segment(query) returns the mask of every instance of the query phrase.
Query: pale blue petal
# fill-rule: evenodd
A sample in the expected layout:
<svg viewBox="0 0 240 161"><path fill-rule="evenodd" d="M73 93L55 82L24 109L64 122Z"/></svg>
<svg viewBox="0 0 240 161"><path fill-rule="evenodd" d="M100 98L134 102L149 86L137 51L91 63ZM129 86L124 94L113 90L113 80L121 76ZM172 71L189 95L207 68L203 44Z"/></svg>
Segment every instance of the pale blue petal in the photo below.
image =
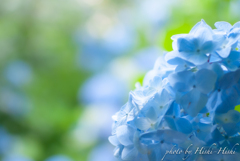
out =
<svg viewBox="0 0 240 161"><path fill-rule="evenodd" d="M192 87L188 84L193 80L194 76L194 73L193 73L189 71L181 71L183 72L173 73L168 76L168 78L169 82L173 88L177 91L183 92L185 91L189 91Z"/></svg>
<svg viewBox="0 0 240 161"><path fill-rule="evenodd" d="M206 124L208 123L199 122L199 124L198 125L201 130L202 131L210 133L209 132L211 131L212 127L213 127L211 123Z"/></svg>
<svg viewBox="0 0 240 161"><path fill-rule="evenodd" d="M180 38L177 40L178 50L180 52L194 52L196 48L196 46L193 40L192 40L188 38Z"/></svg>
<svg viewBox="0 0 240 161"><path fill-rule="evenodd" d="M240 136L239 134L240 128L236 123L228 123L226 124L222 124L222 126L227 135L230 136L236 135L236 134ZM236 143L235 141L234 145Z"/></svg>
<svg viewBox="0 0 240 161"><path fill-rule="evenodd" d="M206 24L206 23L203 19L199 22L191 29L190 34L194 35L198 33L200 29L204 28L210 30L212 30L210 26Z"/></svg>
<svg viewBox="0 0 240 161"><path fill-rule="evenodd" d="M146 118L141 117L136 119L135 120L134 122L136 127L141 130L148 130L151 126L151 125L150 121Z"/></svg>
<svg viewBox="0 0 240 161"><path fill-rule="evenodd" d="M187 119L183 118L176 118L176 126L178 130L179 131L185 134L190 134L192 131L192 125L191 124Z"/></svg>
<svg viewBox="0 0 240 161"><path fill-rule="evenodd" d="M184 65L179 65L175 68L175 72L179 72L183 71L187 69L185 65L183 64Z"/></svg>
<svg viewBox="0 0 240 161"><path fill-rule="evenodd" d="M231 123L238 123L240 120L240 113L238 111L234 110L230 110L226 113L216 113L214 119L216 122L216 123L220 124Z"/></svg>
<svg viewBox="0 0 240 161"><path fill-rule="evenodd" d="M178 35L174 35L170 38L173 40L178 40L176 39L183 37L185 37L189 34L176 34Z"/></svg>
<svg viewBox="0 0 240 161"><path fill-rule="evenodd" d="M165 58L165 61L172 65L178 65L184 63L184 60L177 56L181 56L180 55L178 51L173 51L168 53L167 53L164 58Z"/></svg>
<svg viewBox="0 0 240 161"><path fill-rule="evenodd" d="M193 117L197 115L205 106L207 102L208 98L207 96L203 94L196 90L193 90L183 96L180 101L181 101L180 104L189 115Z"/></svg>
<svg viewBox="0 0 240 161"><path fill-rule="evenodd" d="M123 147L124 146L117 146L116 148L115 146L114 152L113 150L114 155L116 158L120 158L121 156L122 151Z"/></svg>
<svg viewBox="0 0 240 161"><path fill-rule="evenodd" d="M201 65L207 62L208 60L208 56L205 54L199 53L201 54L191 53L182 53L187 60L197 65Z"/></svg>
<svg viewBox="0 0 240 161"><path fill-rule="evenodd" d="M178 117L180 117L180 108L178 104L174 101L175 102L172 102L166 114L167 115Z"/></svg>
<svg viewBox="0 0 240 161"><path fill-rule="evenodd" d="M146 112L146 117L152 121L150 122L156 122L158 117L156 113L156 112L153 107L150 107L147 113Z"/></svg>
<svg viewBox="0 0 240 161"><path fill-rule="evenodd" d="M221 56L223 58L224 58L228 57L232 48L229 46L230 47L226 47L222 49L219 49L216 51L220 57Z"/></svg>
<svg viewBox="0 0 240 161"><path fill-rule="evenodd" d="M121 125L123 126L119 126L116 131L117 137L120 143L125 146L128 146L133 144L133 137L134 129L129 126L125 125Z"/></svg>
<svg viewBox="0 0 240 161"><path fill-rule="evenodd" d="M153 151L149 151L147 154L148 158L149 161L157 161L157 157L155 151L151 150Z"/></svg>
<svg viewBox="0 0 240 161"><path fill-rule="evenodd" d="M170 96L167 90L165 89L164 88L161 92L160 91L158 95L155 96L159 98L158 99L157 101L158 101L160 105L164 106L165 105L169 102L170 98Z"/></svg>
<svg viewBox="0 0 240 161"><path fill-rule="evenodd" d="M119 145L120 143L118 140L117 136L115 134L114 136L110 136L108 139L111 144L115 146Z"/></svg>
<svg viewBox="0 0 240 161"><path fill-rule="evenodd" d="M122 152L121 158L122 160L131 161L136 157L138 152L136 148L132 147L124 147L123 151Z"/></svg>
<svg viewBox="0 0 240 161"><path fill-rule="evenodd" d="M174 120L173 116L167 115L169 116L165 116L164 118L168 125L172 130L177 130L176 123L175 122L175 118Z"/></svg>
<svg viewBox="0 0 240 161"><path fill-rule="evenodd" d="M216 46L216 44L212 41L206 41L206 43L205 41L201 47L201 52L205 54L210 53L211 53Z"/></svg>
<svg viewBox="0 0 240 161"><path fill-rule="evenodd" d="M231 52L228 58L231 60L235 61L239 61L240 59L240 52L236 51L231 51Z"/></svg>
<svg viewBox="0 0 240 161"><path fill-rule="evenodd" d="M234 28L240 28L240 22L238 22L234 24L233 27Z"/></svg>
<svg viewBox="0 0 240 161"><path fill-rule="evenodd" d="M240 38L240 28L235 28L232 30L231 31L228 35L228 41L229 39L228 45L230 45L230 46L236 43Z"/></svg>
<svg viewBox="0 0 240 161"><path fill-rule="evenodd" d="M217 22L214 24L217 29L227 32L232 28L232 25L229 23L224 21L220 21L218 22Z"/></svg>
<svg viewBox="0 0 240 161"><path fill-rule="evenodd" d="M203 69L199 70L196 74L196 82L197 84L195 85L197 89L198 89L203 93L207 94L208 93L214 89L217 78L217 75L213 71L206 69Z"/></svg>
<svg viewBox="0 0 240 161"><path fill-rule="evenodd" d="M212 38L213 33L212 30L207 29L209 28L199 28L198 31L197 31L195 36L198 40L199 46L201 46L201 50L206 50L207 48L208 47L209 47L208 50L211 50L213 46L212 43L213 43ZM204 47L205 46L207 47Z"/></svg>

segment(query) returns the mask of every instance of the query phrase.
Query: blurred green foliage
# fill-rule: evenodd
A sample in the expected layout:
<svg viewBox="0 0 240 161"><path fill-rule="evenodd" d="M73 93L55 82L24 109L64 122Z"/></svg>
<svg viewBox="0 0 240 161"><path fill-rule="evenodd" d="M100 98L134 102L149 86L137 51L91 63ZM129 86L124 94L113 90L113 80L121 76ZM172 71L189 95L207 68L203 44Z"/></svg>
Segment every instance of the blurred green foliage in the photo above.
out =
<svg viewBox="0 0 240 161"><path fill-rule="evenodd" d="M5 113L0 113L0 124L6 128L11 134L16 135L21 138L25 148L23 153L37 160L41 161L54 154L68 154L78 160L85 156L66 142L68 132L78 119L81 113L82 108L77 99L77 95L80 84L88 77L89 73L82 70L77 67L76 57L77 49L74 39L74 33L78 28L81 21L81 13L77 4L73 1L66 2L64 1L30 1L26 0L16 1L2 0L0 8L0 39L1 53L0 66L1 72L7 64L13 60L24 60L32 67L34 77L30 84L24 86L22 90L26 93L30 100L31 106L30 112L26 116L18 118L14 118Z"/></svg>

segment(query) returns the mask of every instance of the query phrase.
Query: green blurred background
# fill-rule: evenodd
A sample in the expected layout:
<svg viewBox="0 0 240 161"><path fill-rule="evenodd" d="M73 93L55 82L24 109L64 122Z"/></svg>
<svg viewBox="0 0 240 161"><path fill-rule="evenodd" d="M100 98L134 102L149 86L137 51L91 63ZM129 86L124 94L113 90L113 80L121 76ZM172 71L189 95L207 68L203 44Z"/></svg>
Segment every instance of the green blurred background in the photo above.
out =
<svg viewBox="0 0 240 161"><path fill-rule="evenodd" d="M129 91L133 89L136 82L141 82L145 73L153 67L154 60L165 51L170 51L172 43L171 35L189 32L192 26L203 18L212 28L216 21L227 21L233 24L239 20L240 16L240 1L234 0L151 0L133 1L123 0L28 0L0 0L0 7L0 146L0 158L4 161L114 161L112 154L113 147L108 144L107 138L111 131L111 116L126 102Z"/></svg>

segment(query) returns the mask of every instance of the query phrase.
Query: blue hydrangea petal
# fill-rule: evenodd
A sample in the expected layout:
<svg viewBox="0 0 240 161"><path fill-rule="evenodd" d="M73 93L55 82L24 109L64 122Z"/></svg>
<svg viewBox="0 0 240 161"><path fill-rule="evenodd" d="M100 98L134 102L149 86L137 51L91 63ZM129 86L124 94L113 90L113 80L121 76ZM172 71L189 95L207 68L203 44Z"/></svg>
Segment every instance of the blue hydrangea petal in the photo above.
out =
<svg viewBox="0 0 240 161"><path fill-rule="evenodd" d="M220 57L221 56L223 58L225 58L229 56L231 50L232 50L231 46L229 46L225 47L226 48L216 50L216 51ZM216 61L220 61L222 59L218 57L216 60Z"/></svg>
<svg viewBox="0 0 240 161"><path fill-rule="evenodd" d="M233 28L240 28L240 22L236 22L233 26Z"/></svg>
<svg viewBox="0 0 240 161"><path fill-rule="evenodd" d="M164 90L158 91L160 92L156 95L155 96L157 100L159 103L159 105L165 105L169 102L171 97L170 96L167 90L166 89L162 89Z"/></svg>
<svg viewBox="0 0 240 161"><path fill-rule="evenodd" d="M214 127L210 124L198 124L198 126L194 127L195 134L197 137L199 139L207 142L207 141L211 139L211 129Z"/></svg>
<svg viewBox="0 0 240 161"><path fill-rule="evenodd" d="M213 49L213 43L212 39L213 41L212 37L213 39L212 35L213 36L212 32L213 34L212 30L210 30L207 28L201 28L200 30L199 28L195 36L196 37L197 37L199 47L201 47L202 52L208 52L208 51Z"/></svg>
<svg viewBox="0 0 240 161"><path fill-rule="evenodd" d="M237 135L238 136L239 135L239 131L240 129L239 125L238 125L235 123L228 123L220 125L222 126L227 135L227 136L232 136ZM229 139L231 137L227 138Z"/></svg>
<svg viewBox="0 0 240 161"><path fill-rule="evenodd" d="M140 136L140 141L146 140L150 140L154 142L153 143L164 141L165 142L178 144L181 143L186 142L187 138L188 138L187 135L184 134L180 132L172 130L156 130L158 131L149 132L145 133ZM178 136L177 138L174 136Z"/></svg>
<svg viewBox="0 0 240 161"><path fill-rule="evenodd" d="M218 81L223 75L224 73L222 67L217 63L212 63L208 69L213 71L213 73L214 71L217 76ZM218 83L217 81L216 83Z"/></svg>
<svg viewBox="0 0 240 161"><path fill-rule="evenodd" d="M144 131L149 129L151 127L151 123L147 118L141 117L136 119L135 120L134 122L136 127L141 130L145 130Z"/></svg>
<svg viewBox="0 0 240 161"><path fill-rule="evenodd" d="M152 121L150 122L156 122L158 117L156 112L153 107L150 107L147 113L146 112L146 117Z"/></svg>
<svg viewBox="0 0 240 161"><path fill-rule="evenodd" d="M166 114L167 115L173 116L180 117L180 112L181 114L180 109L180 108L178 104L174 101L170 104L170 105L168 110Z"/></svg>
<svg viewBox="0 0 240 161"><path fill-rule="evenodd" d="M170 51L172 52L168 52L165 56L164 58L166 62L167 62L172 65L177 65L182 63L183 61L184 60L179 57L177 56L179 56L179 52L177 51Z"/></svg>
<svg viewBox="0 0 240 161"><path fill-rule="evenodd" d="M181 55L184 59L189 61L190 62L194 63L196 65L201 65L207 62L209 58L208 57L206 54L202 53L197 54L195 53L185 52L181 52Z"/></svg>
<svg viewBox="0 0 240 161"><path fill-rule="evenodd" d="M188 84L194 79L194 73L193 73L189 71L181 71L183 72L174 73L169 75L168 78L170 85L177 91L181 92L190 91L188 90L192 89L192 86Z"/></svg>
<svg viewBox="0 0 240 161"><path fill-rule="evenodd" d="M180 104L189 115L194 117L195 116L204 108L207 102L208 98L205 94L203 94L198 91L194 89L194 90L191 91L184 95L181 99L181 100Z"/></svg>
<svg viewBox="0 0 240 161"><path fill-rule="evenodd" d="M170 38L175 41L176 40L182 37L185 37L189 35L187 34L176 34L178 35L174 35Z"/></svg>
<svg viewBox="0 0 240 161"><path fill-rule="evenodd" d="M156 152L152 150L153 151L149 151L147 154L148 158L149 161L157 161L157 159Z"/></svg>
<svg viewBox="0 0 240 161"><path fill-rule="evenodd" d="M234 110L230 110L226 113L216 113L214 119L217 123L221 124L230 123L238 123L240 120L240 113L238 111Z"/></svg>
<svg viewBox="0 0 240 161"><path fill-rule="evenodd" d="M239 160L240 154L239 156L240 151L240 146L236 144L240 144L239 141L240 143L240 135L238 136L237 136L229 138L229 141L231 145L231 149L232 148L238 153L234 155L236 157L235 160L237 157L236 158L237 155ZM233 148L234 147L236 148Z"/></svg>
<svg viewBox="0 0 240 161"><path fill-rule="evenodd" d="M229 71L236 71L238 68L239 64L240 65L239 61L238 63L233 62L229 62L229 64L226 60L226 62L223 62L223 63L227 68Z"/></svg>
<svg viewBox="0 0 240 161"><path fill-rule="evenodd" d="M175 69L176 72L178 72L188 69L190 67L196 66L194 64L190 62L179 57L177 57L181 55L176 51L173 51L168 53L165 56L165 61L172 65L177 65Z"/></svg>
<svg viewBox="0 0 240 161"><path fill-rule="evenodd" d="M206 23L203 19L199 22L191 29L190 34L195 35L198 31L199 33L199 29L204 29L202 28L206 29L211 30L211 27L210 26L206 24Z"/></svg>
<svg viewBox="0 0 240 161"><path fill-rule="evenodd" d="M212 143L216 143L220 141L224 140L224 137L217 128L218 127L215 127L212 132L211 134L212 136Z"/></svg>
<svg viewBox="0 0 240 161"><path fill-rule="evenodd" d="M240 52L236 51L231 51L231 52L228 58L232 60L239 61L240 59Z"/></svg>
<svg viewBox="0 0 240 161"><path fill-rule="evenodd" d="M159 76L155 76L150 82L150 87L155 89L157 91L161 89L162 89L162 78Z"/></svg>
<svg viewBox="0 0 240 161"><path fill-rule="evenodd" d="M240 74L239 70L238 72L237 70L236 73L234 72L225 73L223 76L219 81L219 89L224 90L231 88L231 86L233 86L236 82L236 81L238 78L238 74Z"/></svg>
<svg viewBox="0 0 240 161"><path fill-rule="evenodd" d="M122 145L127 146L128 146L133 144L133 137L134 129L127 125L121 125L123 126L119 126L117 129L116 134L119 141Z"/></svg>
<svg viewBox="0 0 240 161"><path fill-rule="evenodd" d="M136 148L132 147L124 147L123 151L122 152L121 158L122 160L131 161L136 157L138 152Z"/></svg>
<svg viewBox="0 0 240 161"><path fill-rule="evenodd" d="M229 23L224 21L220 21L218 22L217 22L214 24L217 29L227 32L232 28L232 25Z"/></svg>
<svg viewBox="0 0 240 161"><path fill-rule="evenodd" d="M231 88L227 90L223 90L221 97L222 101L222 102L216 109L216 113L225 113L229 111L229 110L233 110L238 103L239 99L239 95L237 90L233 88Z"/></svg>
<svg viewBox="0 0 240 161"><path fill-rule="evenodd" d="M108 139L111 144L115 146L120 145L120 141L119 143L118 139L116 135L112 136L111 135Z"/></svg>
<svg viewBox="0 0 240 161"><path fill-rule="evenodd" d="M240 66L240 52L236 51L232 51L228 57L224 59L223 60L223 65L228 68L228 70L232 71L236 71Z"/></svg>
<svg viewBox="0 0 240 161"><path fill-rule="evenodd" d="M199 70L196 74L196 88L200 90L201 92L206 94L213 90L217 79L217 75L212 71L207 69L203 69Z"/></svg>
<svg viewBox="0 0 240 161"><path fill-rule="evenodd" d="M190 134L192 131L192 125L191 124L187 119L183 118L176 118L176 126L178 130L179 131L185 134Z"/></svg>
<svg viewBox="0 0 240 161"><path fill-rule="evenodd" d="M212 123L199 122L199 124L198 125L201 130L201 131L208 132L208 134L211 130L213 126L212 127Z"/></svg>
<svg viewBox="0 0 240 161"><path fill-rule="evenodd" d="M231 45L235 44L240 38L240 28L234 28L233 31L232 29L228 35L228 40L229 40L228 44Z"/></svg>
<svg viewBox="0 0 240 161"><path fill-rule="evenodd" d="M206 108L210 111L215 110L217 106L219 106L222 102L221 97L221 93L218 91L216 91L212 93L209 98L206 106L208 107Z"/></svg>
<svg viewBox="0 0 240 161"><path fill-rule="evenodd" d="M194 41L195 39L194 40L189 38L179 38L177 41L178 47L178 51L181 52L189 52L191 53L195 51L197 46L196 41Z"/></svg>
<svg viewBox="0 0 240 161"><path fill-rule="evenodd" d="M212 41L206 41L206 43L205 41L201 47L201 52L205 53L205 54L209 53L213 52L212 51L216 46L216 44Z"/></svg>
<svg viewBox="0 0 240 161"><path fill-rule="evenodd" d="M177 130L176 123L175 121L177 120L173 119L173 116L168 116L170 115L164 117L164 118L168 125L172 130Z"/></svg>
<svg viewBox="0 0 240 161"><path fill-rule="evenodd" d="M115 147L114 150L114 155L116 158L120 158L121 157L122 149L123 151L123 146L121 145L119 145Z"/></svg>
<svg viewBox="0 0 240 161"><path fill-rule="evenodd" d="M186 64L184 63L182 64L177 66L175 69L176 72L180 72L186 70L188 67L186 62Z"/></svg>
<svg viewBox="0 0 240 161"><path fill-rule="evenodd" d="M213 63L220 62L222 60L218 53L217 54L217 50L211 54L208 61L209 63Z"/></svg>

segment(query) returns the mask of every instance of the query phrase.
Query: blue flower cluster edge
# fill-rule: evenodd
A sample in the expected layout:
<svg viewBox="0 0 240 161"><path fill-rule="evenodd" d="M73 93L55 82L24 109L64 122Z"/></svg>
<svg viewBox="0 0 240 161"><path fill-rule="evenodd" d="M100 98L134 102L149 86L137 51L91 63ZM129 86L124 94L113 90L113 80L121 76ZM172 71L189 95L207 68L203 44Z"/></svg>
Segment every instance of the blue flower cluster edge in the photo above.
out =
<svg viewBox="0 0 240 161"><path fill-rule="evenodd" d="M114 155L118 160L135 161L157 161L161 160L172 161L184 160L189 161L202 161L237 160L240 156L240 147L236 146L240 141L240 112L236 111L235 107L240 104L240 22L235 23L233 26L227 22L215 22L216 29L212 29L204 20L200 20L191 30L188 34L181 34L172 36L173 44L173 51L167 53L157 59L153 69L146 74L142 87L138 82L135 90L130 92L128 101L113 117L112 136L109 137L109 142L115 146ZM230 155L224 155L224 153L207 155L183 153L176 155L164 155L174 147L185 152L190 145L194 149L201 147L212 148L218 151L222 148L229 149L233 148L234 154Z"/></svg>

